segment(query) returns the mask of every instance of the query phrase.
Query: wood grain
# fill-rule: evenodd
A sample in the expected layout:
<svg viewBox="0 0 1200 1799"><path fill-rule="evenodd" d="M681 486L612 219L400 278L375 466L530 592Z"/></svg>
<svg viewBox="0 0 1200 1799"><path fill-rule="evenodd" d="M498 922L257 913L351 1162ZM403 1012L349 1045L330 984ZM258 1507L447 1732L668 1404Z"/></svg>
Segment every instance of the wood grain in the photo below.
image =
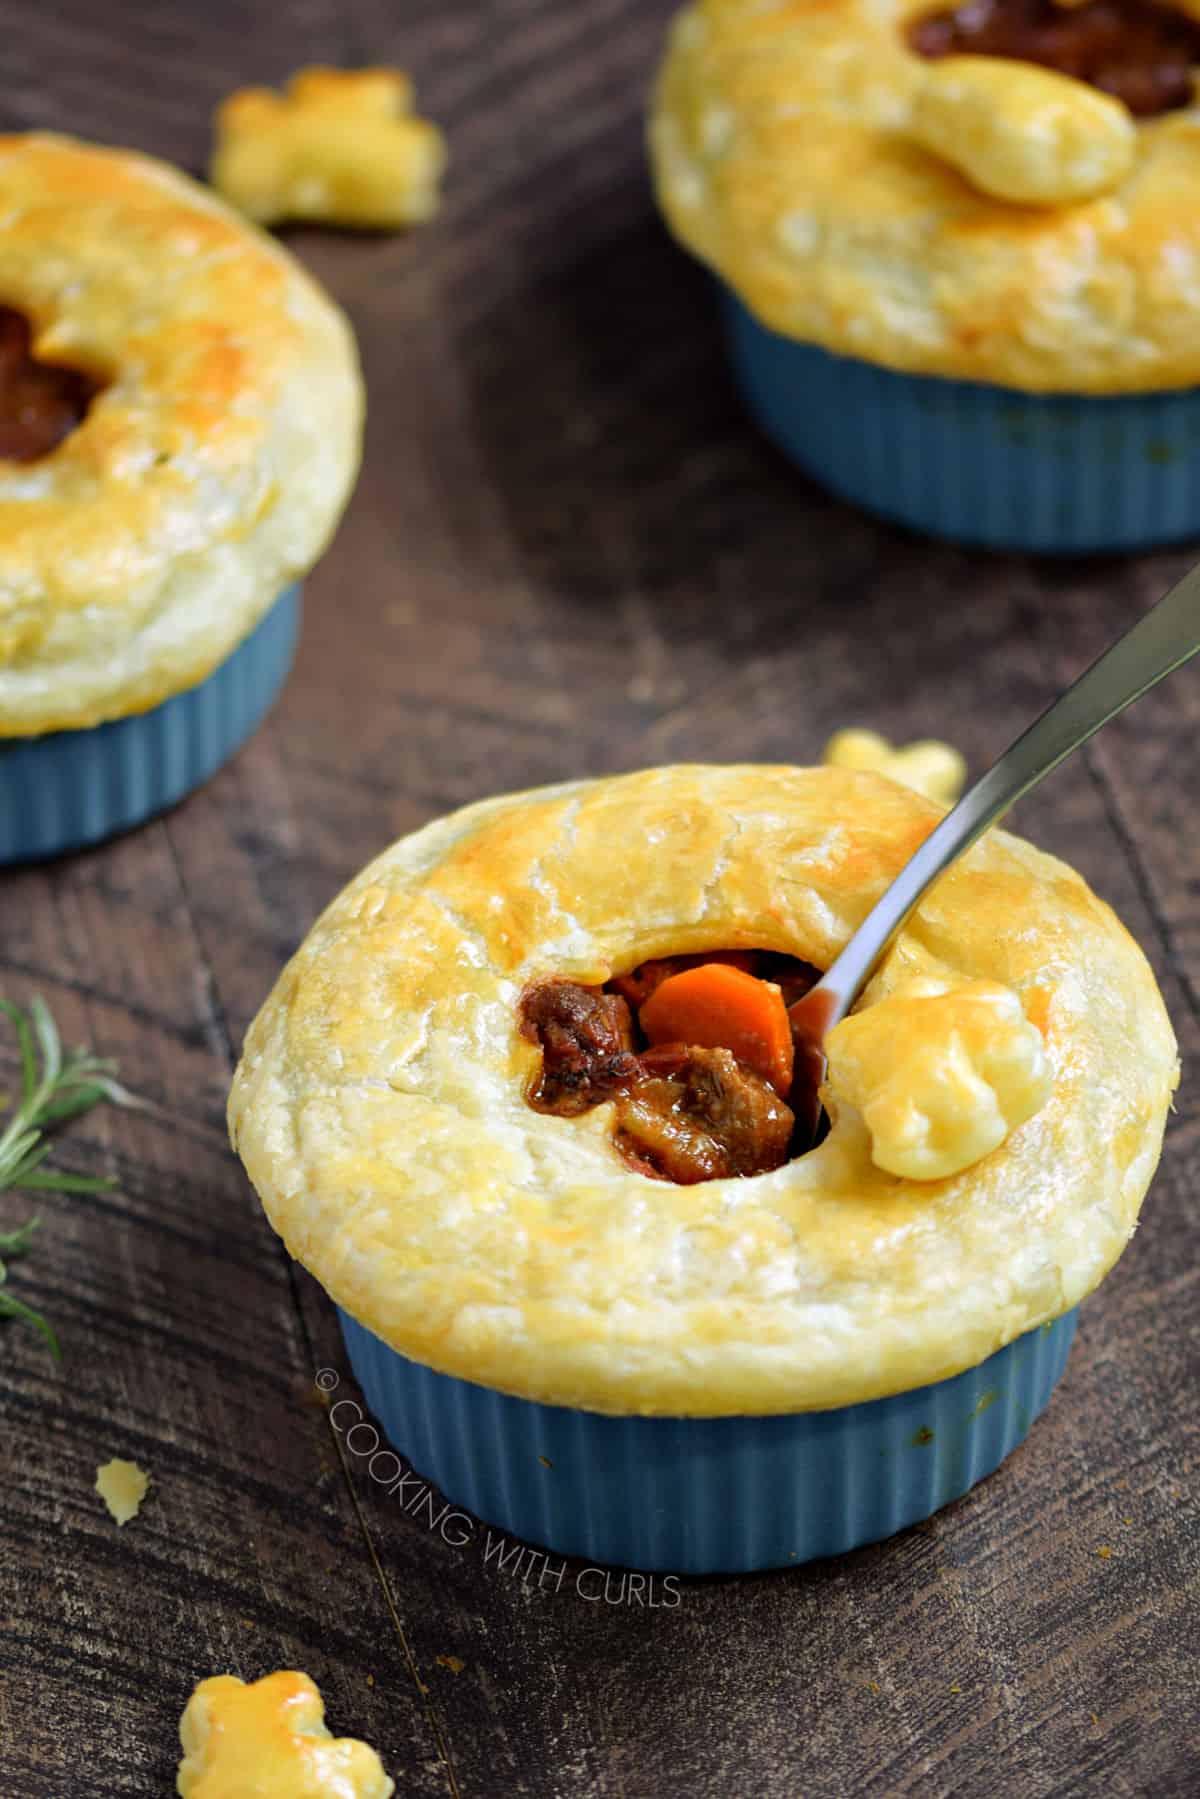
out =
<svg viewBox="0 0 1200 1799"><path fill-rule="evenodd" d="M199 1674L302 1665L321 1683L334 1727L376 1743L402 1794L617 1799L654 1795L1188 1794L1200 1789L1197 1244L1200 1104L1186 1081L1143 1229L1084 1317L1065 1383L1026 1447L959 1505L887 1544L783 1575L683 1583L677 1607L597 1602L498 1569L481 1528L460 1544L429 1532L337 1445L313 1390L318 1368L351 1380L327 1300L281 1253L225 1143L221 1108L236 1045L277 970L319 909L372 852L436 812L493 790L673 758L810 760L841 724L951 737L979 769L1189 558L1039 564L921 543L842 508L794 473L747 426L727 378L705 278L671 247L653 216L643 170L640 108L669 7L628 1L286 1L271 8L50 4L29 12L6 3L7 121L137 144L199 170L212 106L229 88L313 61L400 61L450 135L454 166L443 216L410 239L296 233L288 240L352 313L372 395L366 467L342 535L311 581L298 669L267 726L230 768L166 819L101 850L0 881L0 991L47 994L68 1034L116 1055L150 1112L91 1114L63 1151L78 1167L116 1173L117 1193L48 1203L40 1246L13 1281L58 1322L69 1356L60 1378L32 1336L5 1329L0 1506L0 1792L8 1799L164 1794L172 1788L177 1714ZM1200 849L1193 826L1200 758L1200 682L1185 673L1140 706L1023 808L1021 828L1079 865L1148 949L1190 1060L1200 1045ZM90 1488L97 1462L131 1454L156 1482L140 1518L118 1533Z"/></svg>

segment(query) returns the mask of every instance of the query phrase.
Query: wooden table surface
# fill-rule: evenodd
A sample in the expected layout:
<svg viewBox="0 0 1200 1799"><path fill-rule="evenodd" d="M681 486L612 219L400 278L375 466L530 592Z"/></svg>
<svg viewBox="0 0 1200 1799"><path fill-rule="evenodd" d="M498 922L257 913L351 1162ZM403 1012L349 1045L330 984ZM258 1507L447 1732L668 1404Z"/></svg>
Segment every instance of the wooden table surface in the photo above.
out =
<svg viewBox="0 0 1200 1799"><path fill-rule="evenodd" d="M886 1544L781 1575L683 1582L677 1607L587 1602L571 1585L540 1591L484 1559L484 1533L446 1543L340 1452L314 1390L320 1369L354 1390L330 1305L269 1232L224 1135L225 1088L247 1021L318 910L371 854L436 813L494 790L680 758L814 760L832 729L852 722L957 741L977 770L1195 554L1041 564L932 546L862 518L801 480L748 426L726 377L706 281L666 239L649 200L639 119L668 9L661 1L279 0L271 7L4 2L7 123L133 144L201 169L211 108L230 88L314 61L401 63L450 137L453 165L442 216L408 239L293 233L292 246L347 308L359 332L371 399L364 472L341 535L311 581L300 660L282 701L250 748L170 816L94 852L0 878L0 992L46 995L68 1036L116 1056L148 1112L96 1111L73 1129L59 1163L118 1177L116 1193L49 1200L36 1253L12 1272L13 1290L53 1315L66 1346L61 1374L32 1333L4 1326L0 1508L0 1796L10 1799L173 1792L178 1714L197 1677L300 1666L320 1683L334 1727L376 1744L402 1796L584 1795L1179 1794L1200 1792L1198 1093L1186 1076L1142 1229L1083 1319L1066 1378L1028 1444L964 1501ZM1114 903L1155 964L1189 1065L1200 1041L1200 675L1180 674L1065 768L1021 815L1018 827L1071 860ZM118 1532L92 1491L96 1464L114 1454L139 1460L155 1483L139 1519ZM4 1197L0 1226L28 1209Z"/></svg>

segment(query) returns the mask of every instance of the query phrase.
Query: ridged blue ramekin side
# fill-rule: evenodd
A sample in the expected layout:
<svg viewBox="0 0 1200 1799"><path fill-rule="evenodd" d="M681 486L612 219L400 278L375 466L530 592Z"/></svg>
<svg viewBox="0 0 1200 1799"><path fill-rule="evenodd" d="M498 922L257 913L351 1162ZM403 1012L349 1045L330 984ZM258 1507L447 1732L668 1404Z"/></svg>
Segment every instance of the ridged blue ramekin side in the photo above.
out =
<svg viewBox="0 0 1200 1799"><path fill-rule="evenodd" d="M779 335L761 324L727 288L720 288L732 361L749 408L767 435L807 472L843 497L877 514L931 535L993 548L1051 553L1080 553L1129 550L1200 536L1200 389L1106 397L1027 394L995 386L899 373Z"/></svg>
<svg viewBox="0 0 1200 1799"><path fill-rule="evenodd" d="M298 584L286 589L253 631L207 679L146 712L88 728L0 742L0 864L51 856L91 844L136 824L171 805L208 779L252 734L276 700L292 662L299 631L302 590Z"/></svg>
<svg viewBox="0 0 1200 1799"><path fill-rule="evenodd" d="M685 1574L731 1573L795 1564L879 1540L934 1513L992 1472L1025 1436L1063 1371L1075 1330L1076 1311L1014 1341L981 1364L955 1377L889 1398L833 1410L768 1417L686 1418L616 1417L534 1403L434 1372L399 1355L339 1308L346 1348L367 1404L397 1451L451 1501L486 1523L543 1548L600 1564Z"/></svg>

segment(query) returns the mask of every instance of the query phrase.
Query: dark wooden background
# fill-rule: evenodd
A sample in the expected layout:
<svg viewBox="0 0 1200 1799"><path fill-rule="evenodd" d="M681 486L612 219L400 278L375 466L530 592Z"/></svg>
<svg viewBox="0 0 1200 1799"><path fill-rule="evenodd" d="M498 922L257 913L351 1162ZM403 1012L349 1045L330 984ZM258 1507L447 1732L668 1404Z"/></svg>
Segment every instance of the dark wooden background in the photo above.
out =
<svg viewBox="0 0 1200 1799"><path fill-rule="evenodd" d="M859 517L802 481L747 425L726 377L705 279L666 241L647 195L640 116L668 7L658 1L278 0L273 6L2 1L3 113L10 128L55 127L203 167L211 108L230 88L314 61L401 63L450 137L453 167L441 218L409 239L294 233L292 245L347 308L361 338L371 399L365 470L342 534L311 582L301 660L279 709L235 764L167 818L97 852L0 879L0 992L47 995L68 1036L112 1053L151 1111L87 1117L59 1160L119 1177L117 1194L45 1203L40 1241L12 1288L53 1315L67 1348L61 1375L31 1333L0 1329L0 1794L9 1799L173 1792L177 1716L198 1676L302 1666L320 1682L334 1727L376 1744L402 1795L554 1795L1183 1794L1200 1790L1197 1236L1200 1104L1186 1077L1142 1230L1084 1317L1066 1380L1028 1445L961 1504L885 1545L782 1575L686 1582L674 1609L588 1603L571 1588L541 1592L428 1531L337 1452L313 1380L327 1366L353 1391L330 1306L281 1252L225 1142L224 1093L246 1023L316 912L371 853L439 811L497 789L676 758L813 760L832 729L853 722L955 740L978 769L1196 553L1042 565L927 545ZM1120 911L1155 963L1189 1062L1200 1038L1200 841L1196 828L1200 673L1187 671L1145 702L1026 806L1021 828L1075 862ZM155 1480L141 1517L118 1533L91 1488L98 1461L136 1457ZM27 1210L7 1196L0 1224Z"/></svg>

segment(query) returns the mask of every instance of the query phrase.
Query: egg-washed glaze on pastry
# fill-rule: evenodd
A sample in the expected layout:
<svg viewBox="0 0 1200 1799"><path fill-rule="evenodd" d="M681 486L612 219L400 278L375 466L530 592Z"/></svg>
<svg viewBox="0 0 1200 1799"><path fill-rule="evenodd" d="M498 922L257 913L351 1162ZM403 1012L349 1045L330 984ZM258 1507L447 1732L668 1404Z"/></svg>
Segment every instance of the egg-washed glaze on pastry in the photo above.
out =
<svg viewBox="0 0 1200 1799"><path fill-rule="evenodd" d="M1176 1069L1175 1042L1149 966L1118 920L1070 868L1015 838L994 831L937 885L863 997L864 1006L917 964L1009 986L1044 1036L1054 1084L1043 1108L987 1158L948 1181L906 1182L873 1165L867 1125L832 1095L834 1127L818 1149L767 1174L677 1187L629 1169L614 1149L611 1105L568 1118L538 1113L526 1100L541 1054L519 1029L520 994L548 974L595 983L656 957L738 946L779 950L824 969L943 812L889 779L837 769L679 766L497 798L438 821L386 850L332 903L289 964L250 1030L229 1105L232 1137L277 1231L335 1300L394 1349L437 1370L543 1402L614 1412L710 1415L833 1407L917 1387L970 1367L1033 1326L1060 1316L1096 1285L1126 1245L1157 1158Z"/></svg>
<svg viewBox="0 0 1200 1799"><path fill-rule="evenodd" d="M0 461L0 735L18 736L89 725L144 710L205 678L244 639L279 594L317 559L340 514L358 463L362 402L356 353L346 320L290 255L181 173L146 157L51 135L0 137L0 300L31 322L35 360L80 369L99 385L79 424L37 461Z"/></svg>
<svg viewBox="0 0 1200 1799"><path fill-rule="evenodd" d="M967 765L962 753L953 746L936 739L922 739L903 745L893 745L878 732L858 727L849 727L835 733L826 744L822 754L822 762L827 765L881 773L940 803L951 805L960 797L966 782Z"/></svg>
<svg viewBox="0 0 1200 1799"><path fill-rule="evenodd" d="M659 198L675 234L734 288L758 319L779 333L898 370L1042 391L1102 394L1188 387L1200 381L1200 127L1193 107L1140 118L1081 82L1006 58L926 59L908 41L915 23L940 9L926 0L699 0L676 20L654 104L650 141ZM989 156L996 158L1003 199L975 184ZM1061 130L1062 169L1044 150ZM1035 199L1039 169L1047 181L1043 204L1014 204ZM1085 197L1061 203L1083 181Z"/></svg>
<svg viewBox="0 0 1200 1799"><path fill-rule="evenodd" d="M354 1738L334 1738L325 1723L322 1696L307 1673L282 1669L249 1684L232 1675L213 1676L200 1682L190 1697L179 1726L183 1754L175 1787L180 1799L390 1799L395 1790L374 1749Z"/></svg>
<svg viewBox="0 0 1200 1799"><path fill-rule="evenodd" d="M963 979L950 970L906 973L894 986L878 981L870 1003L835 1026L825 1041L832 1101L855 1107L870 1132L872 1159L881 1169L917 1180L937 1179L961 1173L1001 1146L1015 1129L1036 1115L1053 1091L1053 1076L1041 1030L1026 1014L1019 994L1003 982Z"/></svg>
<svg viewBox="0 0 1200 1799"><path fill-rule="evenodd" d="M415 116L413 84L403 72L389 67L352 70L312 67L293 74L282 93L260 87L238 90L224 101L216 114L216 140L211 169L213 184L232 204L261 224L305 220L388 230L418 224L435 214L446 160L445 141L437 126Z"/></svg>

